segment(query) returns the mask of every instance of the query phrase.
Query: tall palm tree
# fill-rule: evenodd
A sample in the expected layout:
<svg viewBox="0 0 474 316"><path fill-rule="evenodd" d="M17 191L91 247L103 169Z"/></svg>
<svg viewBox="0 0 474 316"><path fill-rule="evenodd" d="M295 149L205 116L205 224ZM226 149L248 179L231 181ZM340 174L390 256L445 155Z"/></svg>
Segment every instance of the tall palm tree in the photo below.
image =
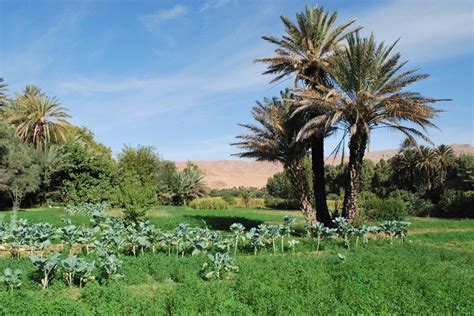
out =
<svg viewBox="0 0 474 316"><path fill-rule="evenodd" d="M424 97L416 92L404 91L404 88L415 82L425 79L428 75L417 73L417 69L401 71L406 62L401 62L399 53L391 54L396 42L389 47L383 43L377 44L373 36L366 38L361 37L358 32L347 37L347 46L338 49L332 64L331 76L335 83L335 88L329 89L323 86L317 88L325 93L314 93L312 97L315 103L325 107L327 113L331 113L331 124L337 124L349 134L349 156L348 170L343 210L344 215L351 221L356 216L357 208L357 196L362 165L363 160L371 132L375 129L382 128L388 128L402 132L409 138L420 137L429 142L426 132L426 127L436 127L431 121L440 111L429 105L442 100ZM422 130L402 124L406 122Z"/></svg>
<svg viewBox="0 0 474 316"><path fill-rule="evenodd" d="M67 113L67 109L61 106L56 98L49 98L37 87L28 84L23 95L18 95L15 100L7 104L6 113L6 122L15 127L17 133L22 140L35 146L37 150L42 150L46 144L60 144L66 141L72 128L68 120L71 116Z"/></svg>
<svg viewBox="0 0 474 316"><path fill-rule="evenodd" d="M303 162L307 152L307 146L303 143L295 142L298 124L291 117L292 96L287 89L286 91L282 92L280 98L276 98L269 99L265 98L263 102L257 102L257 106L253 107L252 113L254 119L259 125L245 124L240 125L249 130L250 134L244 134L236 137L242 141L233 144L244 151L235 155L241 157L254 158L259 161L269 161L282 163L290 178L291 184L306 220L314 223L317 221L307 184Z"/></svg>
<svg viewBox="0 0 474 316"><path fill-rule="evenodd" d="M448 170L449 167L453 165L455 158L454 151L450 146L444 145L439 145L438 147L434 148L434 152L435 158L438 164L438 170L437 185L443 187L446 181Z"/></svg>
<svg viewBox="0 0 474 316"><path fill-rule="evenodd" d="M348 29L356 21L352 20L336 26L337 12L326 12L323 7L312 7L307 4L305 11L296 15L297 24L293 23L288 17L280 16L285 28L285 34L280 38L269 36L263 36L263 39L278 46L273 57L257 59L256 61L268 64L268 69L263 73L276 75L271 82L276 82L289 77L294 77L295 87L301 82L309 89L317 85L331 86L331 81L328 72L331 66L331 59L335 49L346 36L357 29ZM313 188L315 195L315 202L318 219L328 226L331 222L326 199L324 165L324 139L330 132L321 121L320 117L324 113L319 110L312 109L311 104L303 106L299 105L298 114L303 116L304 129L297 139L299 141L310 141L311 150L313 177Z"/></svg>
<svg viewBox="0 0 474 316"><path fill-rule="evenodd" d="M0 110L3 110L4 104L5 106L6 99L6 95L7 85L4 81L4 78L0 77Z"/></svg>

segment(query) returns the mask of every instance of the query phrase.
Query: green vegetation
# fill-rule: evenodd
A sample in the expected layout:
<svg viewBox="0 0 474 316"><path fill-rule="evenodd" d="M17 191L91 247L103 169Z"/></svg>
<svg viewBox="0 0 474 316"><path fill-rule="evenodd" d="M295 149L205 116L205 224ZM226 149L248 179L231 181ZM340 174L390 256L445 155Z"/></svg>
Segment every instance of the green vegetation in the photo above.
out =
<svg viewBox="0 0 474 316"><path fill-rule="evenodd" d="M204 254L180 257L168 256L166 252L147 250L143 255L108 258L106 270L96 263L96 270L120 276L111 279L99 274L96 279L87 276L93 260L85 259L78 263L75 257L49 258L35 266L27 258L15 259L7 257L0 259L0 270L11 269L6 274L11 282L0 288L0 299L10 302L1 306L1 312L6 314L27 312L56 314L69 313L133 313L156 314L179 313L183 314L235 312L241 314L285 314L290 304L297 314L308 314L315 310L322 313L369 313L375 311L385 313L469 313L474 307L471 298L474 293L473 278L474 225L472 220L459 221L409 218L412 223L404 243L396 238L392 245L382 238L370 239L367 248L356 247L353 239L349 251L344 245L343 239L329 242L322 240L317 253L317 239L291 236L301 242L294 245L296 253L276 251L275 256L271 245L258 251L258 256L239 250L234 261L228 257L216 254L209 258ZM241 217L253 221L246 217L254 212L266 213L270 211L241 209L237 210L213 211L231 219L239 212ZM167 208L178 221L181 214L202 212L183 208ZM43 212L50 215L53 210L20 211L20 217L25 215L40 217ZM268 215L271 224L284 224L281 216L272 215L279 220L271 222L272 216ZM431 275L443 275L443 281L428 277ZM229 238L235 242L235 234L229 231ZM23 272L13 275L9 272L17 269ZM48 285L46 289L40 290L46 282L46 274ZM71 215L75 219L86 215ZM50 273L52 265L55 273Z"/></svg>
<svg viewBox="0 0 474 316"><path fill-rule="evenodd" d="M296 22L283 16L284 36L262 38L277 46L274 56L256 60L269 65L265 73L274 75L273 83L292 78L294 86L253 106L251 115L257 124L241 124L248 133L237 136L237 156L281 163L285 170L269 179L265 188L242 188L208 191L203 172L190 162L180 171L173 162L163 160L152 146L125 147L115 159L110 149L96 141L89 130L71 125L66 107L31 84L21 94L7 95L5 80L0 77L0 208L0 254L0 301L0 314L258 314L369 314L376 313L471 314L474 309L474 221L421 218L426 215L450 218L474 218L474 156L464 155L456 157L449 146L430 147L416 144L415 137L430 143L426 130L440 111L431 106L442 100L425 97L406 88L429 76L404 68L405 64L392 46L361 35L353 20L337 25L337 13L310 6L296 16ZM363 160L369 140L376 128L394 129L407 137L393 158L375 163ZM341 138L335 153L348 141L349 161L338 166L325 166L324 139L338 131Z"/></svg>

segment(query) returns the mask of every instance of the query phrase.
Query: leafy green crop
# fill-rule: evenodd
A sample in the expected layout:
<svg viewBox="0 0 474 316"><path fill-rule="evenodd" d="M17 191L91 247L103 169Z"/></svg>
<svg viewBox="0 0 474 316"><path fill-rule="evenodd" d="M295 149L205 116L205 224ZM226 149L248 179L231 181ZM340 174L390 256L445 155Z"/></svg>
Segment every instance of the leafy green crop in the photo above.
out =
<svg viewBox="0 0 474 316"><path fill-rule="evenodd" d="M213 278L220 279L223 275L223 273L227 273L236 272L240 269L237 266L234 258L227 253L222 253L218 252L213 255L208 255L209 262L204 263L201 271L204 278L209 280Z"/></svg>
<svg viewBox="0 0 474 316"><path fill-rule="evenodd" d="M43 258L38 256L30 256L31 261L36 268L39 274L41 287L44 289L49 286L50 282L54 275L57 267L59 263L60 254L56 252L47 258Z"/></svg>
<svg viewBox="0 0 474 316"><path fill-rule="evenodd" d="M11 291L12 290L20 287L22 283L20 277L20 276L22 272L19 268L14 270L10 268L5 268L3 272L3 276L1 278L0 276L0 281L5 283Z"/></svg>

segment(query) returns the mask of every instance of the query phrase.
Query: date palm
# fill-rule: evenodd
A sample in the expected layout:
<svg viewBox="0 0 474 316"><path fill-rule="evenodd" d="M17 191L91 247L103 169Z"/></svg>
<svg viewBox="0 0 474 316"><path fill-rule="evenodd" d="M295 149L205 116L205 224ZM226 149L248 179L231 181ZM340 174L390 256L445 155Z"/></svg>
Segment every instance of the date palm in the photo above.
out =
<svg viewBox="0 0 474 316"><path fill-rule="evenodd" d="M48 97L37 87L28 84L23 95L19 95L11 103L7 105L6 114L6 121L11 125L15 127L17 133L21 139L27 143L31 144L38 150L42 150L45 145L64 143L67 139L72 128L68 120L71 116L67 113L67 109L61 106L57 99Z"/></svg>
<svg viewBox="0 0 474 316"><path fill-rule="evenodd" d="M430 105L442 100L427 98L416 92L404 91L406 87L415 82L425 79L428 75L417 73L417 69L409 70L401 70L407 62L401 62L399 53L391 54L396 42L389 47L383 43L377 44L373 36L365 38L356 33L347 36L347 46L338 49L332 64L331 76L335 83L335 88L331 89L321 85L318 87L319 93L307 93L306 97L312 98L314 102L326 108L326 113L331 113L331 125L337 125L349 135L349 155L348 170L343 210L344 216L350 220L355 218L357 210L357 196L363 160L371 132L375 129L384 128L400 131L409 138L421 137L424 141L429 141L426 131L428 127L436 127L431 121L440 111ZM413 126L407 126L403 123L408 123Z"/></svg>
<svg viewBox="0 0 474 316"><path fill-rule="evenodd" d="M444 186L446 180L449 167L453 165L455 158L454 151L450 146L444 145L440 145L434 149L435 158L438 164L438 174L437 185Z"/></svg>
<svg viewBox="0 0 474 316"><path fill-rule="evenodd" d="M353 24L354 20L336 26L337 12L326 12L323 7L312 7L307 5L304 12L296 14L297 24L293 23L289 18L282 15L281 19L285 27L285 34L280 38L269 36L263 36L263 39L278 46L273 57L257 59L256 61L268 64L268 69L263 73L275 75L271 82L276 82L289 77L294 77L295 88L301 82L309 89L316 85L332 86L328 73L331 66L331 59L335 49L346 36L356 30L348 28ZM297 112L302 118L303 129L296 141L308 141L311 146L311 150L313 177L313 188L315 195L315 203L318 219L328 226L332 224L326 200L324 165L324 139L329 133L332 128L326 128L326 124L321 123L321 117L324 117L321 108L312 108L310 104L296 104Z"/></svg>
<svg viewBox="0 0 474 316"><path fill-rule="evenodd" d="M7 85L4 81L4 78L0 77L0 110L2 110L5 104L6 100L6 95Z"/></svg>
<svg viewBox="0 0 474 316"><path fill-rule="evenodd" d="M281 93L280 98L275 97L271 99L265 98L263 102L257 102L257 105L253 107L252 112L253 118L259 124L241 124L241 126L249 130L250 133L237 136L241 141L233 144L244 151L235 155L246 158L253 158L259 161L264 161L279 162L283 164L284 168L288 173L290 177L291 184L296 195L304 216L309 221L316 222L316 216L308 190L303 162L307 152L306 144L295 142L298 124L291 116L292 96L287 89L286 91Z"/></svg>

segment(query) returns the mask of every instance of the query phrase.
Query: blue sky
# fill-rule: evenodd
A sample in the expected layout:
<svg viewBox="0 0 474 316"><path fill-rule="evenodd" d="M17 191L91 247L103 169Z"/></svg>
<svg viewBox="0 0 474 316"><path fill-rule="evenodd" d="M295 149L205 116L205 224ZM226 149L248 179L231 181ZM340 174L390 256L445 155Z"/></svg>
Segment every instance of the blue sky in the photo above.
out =
<svg viewBox="0 0 474 316"><path fill-rule="evenodd" d="M292 0L252 1L227 0L179 1L120 1L116 0L82 1L0 0L0 75L9 83L9 93L20 92L26 84L37 84L49 95L56 96L72 115L74 124L86 126L94 132L97 139L118 153L123 145L152 145L165 159L180 160L228 159L237 150L229 145L242 130L237 124L251 122L250 110L256 100L275 95L292 81L269 86L270 77L261 75L265 65L253 64L254 58L271 56L274 47L260 39L260 35L281 35L283 30L279 17L283 14L292 17L308 3L321 5L339 12L340 22L354 17L367 35L372 31L378 40L392 41L401 36L398 49L409 62L408 67L420 67L432 77L412 87L429 97L454 99L437 106L447 111L435 122L442 130L429 133L435 143L473 143L474 6L471 0L356 1L322 1L314 2ZM370 150L396 148L403 137L397 133L378 130L371 137ZM336 138L328 139L326 151L330 152L336 143Z"/></svg>

